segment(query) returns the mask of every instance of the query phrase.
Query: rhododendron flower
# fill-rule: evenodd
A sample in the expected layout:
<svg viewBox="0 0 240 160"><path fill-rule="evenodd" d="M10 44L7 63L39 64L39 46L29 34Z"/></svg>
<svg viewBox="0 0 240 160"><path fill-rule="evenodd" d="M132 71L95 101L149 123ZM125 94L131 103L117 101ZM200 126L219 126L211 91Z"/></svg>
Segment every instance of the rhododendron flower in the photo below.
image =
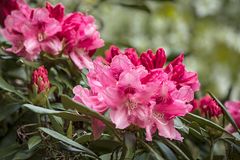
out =
<svg viewBox="0 0 240 160"><path fill-rule="evenodd" d="M206 116L210 117L214 117L214 116L218 117L222 112L221 108L220 108L214 99L213 99L208 95L206 95L206 96L200 99L199 103L199 107L202 113Z"/></svg>
<svg viewBox="0 0 240 160"><path fill-rule="evenodd" d="M107 57L105 61L99 58L93 61L93 67L87 75L89 85L90 89L85 89L80 86L76 86L74 89L74 100L82 103L100 113L108 111L109 113L109 117L116 126L116 128L123 129L133 125L146 129L146 139L150 141L152 140L152 135L158 130L158 135L171 139L182 140L181 136L174 127L174 118L178 116L183 116L191 111L192 107L191 102L194 97L194 93L196 88L192 88L192 85L181 85L176 81L172 79L172 70L167 72L166 69L162 68L166 60L164 49L158 50L158 58L155 58L152 63L154 67L152 68L148 68L140 64L140 60L135 50L133 49L126 49L123 53L115 46L111 46L109 50L105 53ZM149 50L146 54L152 54ZM194 83L199 83L197 79ZM174 66L175 62L171 65Z"/></svg>
<svg viewBox="0 0 240 160"><path fill-rule="evenodd" d="M11 12L11 11L15 10L19 8L19 6L17 2L17 0L0 0L0 25L4 26L4 21L6 18Z"/></svg>
<svg viewBox="0 0 240 160"><path fill-rule="evenodd" d="M61 25L59 21L54 18L51 18L49 11L45 8L39 8L33 9L28 6L24 3L21 3L18 10L12 11L10 15L6 17L5 24L5 28L1 30L1 34L12 44L12 47L7 49L7 50L25 58L29 60L33 60L37 58L41 51L43 51L55 55L59 53L62 49L62 45L60 39L55 35L61 31Z"/></svg>
<svg viewBox="0 0 240 160"><path fill-rule="evenodd" d="M32 84L37 88L37 92L40 93L46 91L50 88L50 83L48 77L48 72L44 66L40 66L38 69L34 70L33 74L32 75Z"/></svg>
<svg viewBox="0 0 240 160"><path fill-rule="evenodd" d="M52 18L54 18L60 22L62 22L62 21L64 17L64 6L60 3L55 6L56 7L52 6L49 2L46 2L46 7L49 12L49 16Z"/></svg>
<svg viewBox="0 0 240 160"><path fill-rule="evenodd" d="M65 43L65 52L70 55L70 57L75 64L79 69L82 69L83 67L92 68L92 64L89 61L91 60L88 58L89 54L91 55L98 48L102 47L104 45L104 41L100 38L100 34L97 30L97 28L95 24L95 20L93 16L83 14L83 13L78 12L76 13L72 13L66 16L64 19L62 26L62 35L64 39Z"/></svg>
<svg viewBox="0 0 240 160"><path fill-rule="evenodd" d="M240 101L227 101L226 103L225 101L225 106L226 106L228 111L231 115L236 123L239 129L240 127ZM236 131L232 125L228 125L227 128L228 131L230 132L234 132Z"/></svg>

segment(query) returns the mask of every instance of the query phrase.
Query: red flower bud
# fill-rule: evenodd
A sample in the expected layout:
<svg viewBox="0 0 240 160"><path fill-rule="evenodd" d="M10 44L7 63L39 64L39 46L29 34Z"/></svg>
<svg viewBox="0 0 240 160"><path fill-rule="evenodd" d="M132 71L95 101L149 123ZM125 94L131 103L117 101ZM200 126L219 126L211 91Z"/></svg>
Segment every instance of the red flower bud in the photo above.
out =
<svg viewBox="0 0 240 160"><path fill-rule="evenodd" d="M156 53L155 58L155 68L162 68L166 62L166 56L165 52L163 48L159 48Z"/></svg>
<svg viewBox="0 0 240 160"><path fill-rule="evenodd" d="M32 84L36 86L37 86L38 93L44 92L45 91L49 89L50 87L50 83L48 77L48 72L44 66L41 66L33 72L32 77Z"/></svg>
<svg viewBox="0 0 240 160"><path fill-rule="evenodd" d="M133 48L127 48L127 50L126 48L124 53L128 58L129 59L130 59L132 63L136 66L139 65L139 60L138 55L135 49Z"/></svg>

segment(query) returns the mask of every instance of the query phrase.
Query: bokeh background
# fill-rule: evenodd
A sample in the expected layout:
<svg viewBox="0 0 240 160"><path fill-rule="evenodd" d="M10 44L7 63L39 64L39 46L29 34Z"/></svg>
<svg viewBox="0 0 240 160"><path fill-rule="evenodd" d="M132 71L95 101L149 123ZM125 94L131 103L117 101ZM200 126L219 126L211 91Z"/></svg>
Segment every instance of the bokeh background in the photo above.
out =
<svg viewBox="0 0 240 160"><path fill-rule="evenodd" d="M160 47L165 48L170 59L171 59L181 52L185 52L187 68L198 72L201 83L201 88L203 92L198 95L200 96L207 91L211 91L221 99L230 99L235 100L240 99L240 24L240 0L48 0L54 4L61 2L66 6L66 12L75 11L85 12L95 16L101 33L101 37L105 40L106 44L104 48L100 49L97 54L103 54L110 44L114 44L122 48L133 47L137 49L139 53L150 48L154 50ZM33 0L29 2L34 6L43 6L46 2L42 0Z"/></svg>

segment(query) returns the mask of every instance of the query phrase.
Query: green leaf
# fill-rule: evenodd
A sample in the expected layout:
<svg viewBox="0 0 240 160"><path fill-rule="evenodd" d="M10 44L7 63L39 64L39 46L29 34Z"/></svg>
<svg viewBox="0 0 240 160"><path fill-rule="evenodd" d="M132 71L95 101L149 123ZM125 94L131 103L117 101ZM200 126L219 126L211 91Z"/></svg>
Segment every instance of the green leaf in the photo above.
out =
<svg viewBox="0 0 240 160"><path fill-rule="evenodd" d="M31 137L28 141L28 146L29 150L41 143L42 140L40 136L35 136Z"/></svg>
<svg viewBox="0 0 240 160"><path fill-rule="evenodd" d="M187 118L189 120L197 122L200 124L208 126L223 132L227 134L233 136L229 133L223 128L219 125L209 120L194 114L190 113L189 113L184 117Z"/></svg>
<svg viewBox="0 0 240 160"><path fill-rule="evenodd" d="M69 97L65 95L64 94L61 98L61 100L63 104L66 109L71 109L76 110L81 113L91 117L94 118L96 118L102 121L120 141L121 139L114 126L114 124L107 119L102 115L95 111L81 104L74 101Z"/></svg>
<svg viewBox="0 0 240 160"><path fill-rule="evenodd" d="M0 75L0 88L4 90L12 93L18 96L24 100L28 102L30 102L27 98L23 96L23 94L16 90L15 89L12 85L8 84Z"/></svg>
<svg viewBox="0 0 240 160"><path fill-rule="evenodd" d="M158 160L164 160L164 158L153 148L148 144L142 140L140 139L138 139L141 144L152 153L154 157Z"/></svg>
<svg viewBox="0 0 240 160"><path fill-rule="evenodd" d="M163 143L164 143L171 148L179 155L185 159L188 160L190 160L190 158L177 146L172 142L167 139L162 139Z"/></svg>
<svg viewBox="0 0 240 160"><path fill-rule="evenodd" d="M106 139L100 140L101 139L94 141L90 142L90 148L95 151L106 153L108 153L112 152L117 148L122 145L121 143L114 140L104 140Z"/></svg>
<svg viewBox="0 0 240 160"><path fill-rule="evenodd" d="M0 121L4 120L5 118L9 117L9 115L17 111L21 106L20 104L14 103L13 104L9 104L7 105L1 106L0 119Z"/></svg>
<svg viewBox="0 0 240 160"><path fill-rule="evenodd" d="M75 141L82 144L88 142L92 140L93 138L91 133L86 133L88 134L85 134L75 139Z"/></svg>
<svg viewBox="0 0 240 160"><path fill-rule="evenodd" d="M78 149L82 150L83 152L96 158L99 159L97 155L93 152L87 148L72 140L61 134L59 134L59 133L47 128L40 127L39 129L52 137L65 143L77 148Z"/></svg>
<svg viewBox="0 0 240 160"><path fill-rule="evenodd" d="M226 108L211 92L208 92L210 95L218 104L222 109L222 110L226 116L226 117L236 130L240 135L240 131L236 123L229 112L228 112Z"/></svg>
<svg viewBox="0 0 240 160"><path fill-rule="evenodd" d="M29 104L24 104L23 106L28 109L36 113L41 114L45 114L58 116L65 119L73 121L80 121L87 120L81 116L77 113L76 112L64 111L58 111L44 108Z"/></svg>
<svg viewBox="0 0 240 160"><path fill-rule="evenodd" d="M163 143L159 141L154 141L160 149L162 152L164 156L165 157L167 158L165 159L172 160L177 160L177 158L169 147Z"/></svg>
<svg viewBox="0 0 240 160"><path fill-rule="evenodd" d="M71 139L72 139L73 131L72 121L70 121L67 131L67 137Z"/></svg>
<svg viewBox="0 0 240 160"><path fill-rule="evenodd" d="M21 146L18 144L16 143L9 146L6 146L6 147L0 150L0 159L4 159L14 154L19 151L19 150Z"/></svg>
<svg viewBox="0 0 240 160"><path fill-rule="evenodd" d="M136 138L135 134L130 132L126 132L124 135L124 144L122 154L120 160L132 160L134 156L136 147Z"/></svg>
<svg viewBox="0 0 240 160"><path fill-rule="evenodd" d="M176 117L174 120L174 128L175 128L183 132L184 133L188 134L189 132L189 128L182 122L180 118Z"/></svg>

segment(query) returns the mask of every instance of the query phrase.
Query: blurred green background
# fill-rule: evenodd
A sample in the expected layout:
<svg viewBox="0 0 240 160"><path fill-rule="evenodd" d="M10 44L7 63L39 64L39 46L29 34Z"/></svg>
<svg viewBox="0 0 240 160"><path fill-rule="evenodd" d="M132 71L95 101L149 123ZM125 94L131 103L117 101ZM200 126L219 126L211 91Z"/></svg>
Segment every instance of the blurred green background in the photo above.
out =
<svg viewBox="0 0 240 160"><path fill-rule="evenodd" d="M110 44L114 44L123 48L130 47L134 47L140 52L144 51L150 48L155 50L160 47L165 48L169 57L174 57L181 52L186 53L186 60L187 68L198 72L201 83L202 94L209 90L216 94L218 97L223 99L227 97L231 89L230 99L236 100L240 98L240 23L240 0L48 0L54 4L60 2L64 4L66 8L66 12L79 11L88 13L95 16L101 33L101 37L105 40L106 46L98 51L99 54L103 54L103 51L108 48ZM43 6L45 1L32 1L33 5Z"/></svg>

